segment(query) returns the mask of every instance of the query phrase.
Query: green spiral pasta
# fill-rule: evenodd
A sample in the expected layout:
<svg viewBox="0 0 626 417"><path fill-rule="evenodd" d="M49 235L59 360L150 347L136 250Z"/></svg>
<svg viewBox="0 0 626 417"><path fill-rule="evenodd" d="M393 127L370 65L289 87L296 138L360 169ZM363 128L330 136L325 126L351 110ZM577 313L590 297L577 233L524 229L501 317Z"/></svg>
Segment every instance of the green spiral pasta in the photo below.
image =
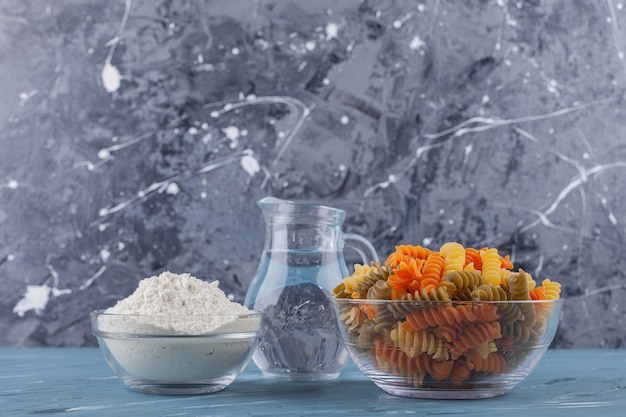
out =
<svg viewBox="0 0 626 417"><path fill-rule="evenodd" d="M367 298L375 300L390 300L391 296L392 289L385 280L377 280L369 289L367 293Z"/></svg>
<svg viewBox="0 0 626 417"><path fill-rule="evenodd" d="M531 300L528 288L528 278L526 273L520 268L517 274L514 274L509 277L507 281L512 300L528 301ZM531 327L535 325L536 319L536 315L534 305L531 303L519 303L519 307L524 316L524 324Z"/></svg>
<svg viewBox="0 0 626 417"><path fill-rule="evenodd" d="M442 286L437 289L432 289L429 291L425 290L407 294L403 300L389 304L388 308L396 318L403 317L412 312L429 306L428 302L421 305L414 301L435 302L450 302L451 299L446 286Z"/></svg>
<svg viewBox="0 0 626 417"><path fill-rule="evenodd" d="M483 284L474 289L471 293L471 298L476 301L507 301L510 297L506 291L502 287L489 284Z"/></svg>
<svg viewBox="0 0 626 417"><path fill-rule="evenodd" d="M358 294L358 298L362 298L363 299L368 298L367 295L370 288L380 281L386 281L386 280L392 272L391 267L387 265L383 265L379 262L371 262L369 270L363 275L354 288L354 292Z"/></svg>
<svg viewBox="0 0 626 417"><path fill-rule="evenodd" d="M374 331L378 333L385 333L390 331L392 326L398 321L389 310L384 308L382 308L377 311L372 320L374 324Z"/></svg>
<svg viewBox="0 0 626 417"><path fill-rule="evenodd" d="M472 290L477 287L483 284L483 278L480 272L476 271L463 270L459 271L454 271L446 275L441 280L453 284L456 291L461 291L467 289Z"/></svg>

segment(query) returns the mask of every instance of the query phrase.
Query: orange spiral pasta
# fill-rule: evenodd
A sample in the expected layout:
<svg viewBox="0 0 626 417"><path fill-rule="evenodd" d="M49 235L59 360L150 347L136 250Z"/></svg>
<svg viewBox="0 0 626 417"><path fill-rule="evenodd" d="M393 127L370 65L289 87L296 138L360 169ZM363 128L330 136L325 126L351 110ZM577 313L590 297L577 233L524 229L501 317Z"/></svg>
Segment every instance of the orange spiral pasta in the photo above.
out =
<svg viewBox="0 0 626 417"><path fill-rule="evenodd" d="M396 245L396 251L390 254L385 262L385 264L389 265L393 268L397 267L401 262L407 262L411 259L420 259L424 260L427 259L431 252L429 249L420 246L404 245Z"/></svg>
<svg viewBox="0 0 626 417"><path fill-rule="evenodd" d="M383 342L379 337L374 339L375 355L376 361L380 369L384 372L399 376L407 379L407 385L417 387L421 385L428 373L426 364L429 360L426 354L418 355L412 358L391 344Z"/></svg>
<svg viewBox="0 0 626 417"><path fill-rule="evenodd" d="M429 290L432 288L437 288L443 272L445 264L444 258L438 252L433 252L428 257L424 264L421 278L419 288L420 291Z"/></svg>
<svg viewBox="0 0 626 417"><path fill-rule="evenodd" d="M458 385L462 384L466 380L470 378L472 374L472 370L468 368L465 359L461 359L456 361L452 370L449 377L453 384Z"/></svg>
<svg viewBox="0 0 626 417"><path fill-rule="evenodd" d="M458 306L434 307L418 310L407 315L405 323L413 330L419 330L431 327L454 325L458 325L464 323L473 323L491 321L496 321L499 317L496 306L480 306L460 305Z"/></svg>
<svg viewBox="0 0 626 417"><path fill-rule="evenodd" d="M546 300L545 287L541 286L534 288L530 290L529 291L530 298L533 300Z"/></svg>
<svg viewBox="0 0 626 417"><path fill-rule="evenodd" d="M414 259L410 259L408 263L403 261L394 269L392 275L389 275L388 282L392 289L397 291L402 290L409 290L409 286L413 281L418 281L421 276L421 264L418 264L418 260Z"/></svg>
<svg viewBox="0 0 626 417"><path fill-rule="evenodd" d="M481 271L482 267L482 259L479 250L472 248L465 248L465 265L473 264L475 270Z"/></svg>
<svg viewBox="0 0 626 417"><path fill-rule="evenodd" d="M507 371L507 366L505 358L502 354L495 352L490 353L483 358L478 352L467 352L465 355L468 369L481 372L489 372L497 375Z"/></svg>
<svg viewBox="0 0 626 417"><path fill-rule="evenodd" d="M438 380L442 380L446 379L450 376L454 366L455 361L451 360L438 360L434 361L425 361L426 369L428 373L433 379Z"/></svg>
<svg viewBox="0 0 626 417"><path fill-rule="evenodd" d="M452 358L455 359L469 350L473 349L482 344L492 340L498 339L502 337L500 330L500 324L497 322L485 323L480 323L472 326L468 326L463 332L458 334L455 342L450 348L450 353Z"/></svg>

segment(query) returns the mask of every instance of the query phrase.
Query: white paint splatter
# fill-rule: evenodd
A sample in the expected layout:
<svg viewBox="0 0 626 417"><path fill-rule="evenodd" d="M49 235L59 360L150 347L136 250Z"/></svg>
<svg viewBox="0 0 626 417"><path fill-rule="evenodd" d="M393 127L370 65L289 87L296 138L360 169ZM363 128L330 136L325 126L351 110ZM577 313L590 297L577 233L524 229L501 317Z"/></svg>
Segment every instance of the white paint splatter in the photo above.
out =
<svg viewBox="0 0 626 417"><path fill-rule="evenodd" d="M240 52L239 48L235 47L233 49L232 47L231 53L236 56L237 54L238 56Z"/></svg>
<svg viewBox="0 0 626 417"><path fill-rule="evenodd" d="M412 16L412 13L408 13L400 19L396 20L392 23L392 26L396 29L398 29L402 27L405 22L409 20Z"/></svg>
<svg viewBox="0 0 626 417"><path fill-rule="evenodd" d="M464 147L465 153L465 157L466 159L473 150L473 144L471 143Z"/></svg>
<svg viewBox="0 0 626 417"><path fill-rule="evenodd" d="M257 159L251 153L247 153L242 157L240 162L243 169L252 177L256 175L261 169L260 165Z"/></svg>
<svg viewBox="0 0 626 417"><path fill-rule="evenodd" d="M335 38L337 38L339 26L331 21L326 27L325 29L326 35L326 39L329 40Z"/></svg>
<svg viewBox="0 0 626 417"><path fill-rule="evenodd" d="M558 84L555 79L551 79L548 84L548 91L554 94L558 94Z"/></svg>
<svg viewBox="0 0 626 417"><path fill-rule="evenodd" d="M121 75L118 69L114 66L107 60L104 65L102 69L101 76L103 85L106 91L110 93L116 92L120 88L121 84Z"/></svg>
<svg viewBox="0 0 626 417"><path fill-rule="evenodd" d="M228 126L230 127L223 128L222 131L226 136L226 138L231 142L229 146L233 149L237 147L239 138L240 136L240 131L238 127L234 126Z"/></svg>
<svg viewBox="0 0 626 417"><path fill-rule="evenodd" d="M411 49L415 50L421 48L422 48L426 45L424 41L418 36L414 36L409 45Z"/></svg>
<svg viewBox="0 0 626 417"><path fill-rule="evenodd" d="M118 42L120 41L120 36L124 29L130 13L131 5L131 0L126 0L124 13L116 34L115 37L106 43L110 48L101 72L101 79L104 87L107 92L112 93L118 90L121 85L121 75L118 69L110 63Z"/></svg>
<svg viewBox="0 0 626 417"><path fill-rule="evenodd" d="M6 184L6 188L13 189L17 189L19 185L19 183L15 180L8 180L10 181Z"/></svg>
<svg viewBox="0 0 626 417"><path fill-rule="evenodd" d="M34 310L36 315L40 315L45 308L49 300L51 289L48 285L43 285L39 286L35 285L28 285L25 294L14 307L12 311L20 317L24 316L26 312Z"/></svg>
<svg viewBox="0 0 626 417"><path fill-rule="evenodd" d="M37 94L37 90L32 90L28 92L23 92L19 94L20 104L19 104L22 108L26 103L27 101L35 95Z"/></svg>
<svg viewBox="0 0 626 417"><path fill-rule="evenodd" d="M344 115L340 118L340 122L345 125L349 123L349 117Z"/></svg>
<svg viewBox="0 0 626 417"><path fill-rule="evenodd" d="M109 159L111 155L109 150L103 148L98 151L97 155L99 159L104 160Z"/></svg>
<svg viewBox="0 0 626 417"><path fill-rule="evenodd" d="M109 250L105 248L101 250L99 255L103 262L106 262L109 258L111 254Z"/></svg>
<svg viewBox="0 0 626 417"><path fill-rule="evenodd" d="M178 185L174 182L172 182L168 184L165 190L166 194L171 195L176 195L178 194L180 190Z"/></svg>

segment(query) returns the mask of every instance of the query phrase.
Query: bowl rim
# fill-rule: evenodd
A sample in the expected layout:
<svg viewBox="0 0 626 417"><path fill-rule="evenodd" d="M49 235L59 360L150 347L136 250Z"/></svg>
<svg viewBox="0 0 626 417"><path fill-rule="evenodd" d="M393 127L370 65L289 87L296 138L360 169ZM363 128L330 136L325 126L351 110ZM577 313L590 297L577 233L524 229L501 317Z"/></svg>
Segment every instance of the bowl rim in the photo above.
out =
<svg viewBox="0 0 626 417"><path fill-rule="evenodd" d="M341 298L333 297L329 299L335 304L352 304L359 305L363 304L374 305L404 304L419 305L424 305L425 307L436 306L465 305L487 305L518 304L561 304L564 300L563 298L547 300L484 300L426 300L391 300L369 299L363 299Z"/></svg>
<svg viewBox="0 0 626 417"><path fill-rule="evenodd" d="M94 318L99 317L126 318L130 317L135 318L162 318L166 317L168 318L195 319L218 318L232 317L239 318L261 318L264 314L263 312L256 310L250 310L250 312L242 313L207 314L197 315L171 314L147 314L125 313L113 313L107 312L107 309L99 309L91 311L90 315Z"/></svg>
<svg viewBox="0 0 626 417"><path fill-rule="evenodd" d="M98 338L109 339L141 339L145 338L168 339L192 339L202 338L229 339L253 338L258 336L260 332L260 324L263 316L262 312L254 311L246 313L199 315L185 315L153 314L149 315L109 313L104 310L95 310L90 313L91 319L92 334ZM148 331L136 331L107 329L102 323L118 323L122 320L135 319L135 323L151 325L153 320L160 320L165 318L169 322L190 323L196 320L201 320L221 318L229 318L234 319L215 328L210 331L201 333L187 332L178 333L156 328ZM253 329L240 329L236 330L225 326L232 325L239 321L248 319L257 320L259 324Z"/></svg>

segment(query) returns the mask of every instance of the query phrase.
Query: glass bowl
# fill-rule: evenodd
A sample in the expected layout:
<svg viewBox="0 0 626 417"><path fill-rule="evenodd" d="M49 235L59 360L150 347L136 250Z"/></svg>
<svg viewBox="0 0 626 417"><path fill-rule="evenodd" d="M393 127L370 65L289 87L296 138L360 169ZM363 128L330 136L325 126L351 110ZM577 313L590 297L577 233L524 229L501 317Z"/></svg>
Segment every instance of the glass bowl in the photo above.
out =
<svg viewBox="0 0 626 417"><path fill-rule="evenodd" d="M389 394L406 397L445 399L468 399L489 398L505 394L530 374L552 342L559 322L562 300L520 301L415 301L348 299L333 299L333 305L344 343L357 367L380 388Z"/></svg>
<svg viewBox="0 0 626 417"><path fill-rule="evenodd" d="M202 394L220 391L232 383L248 364L258 339L262 313L254 312L247 314L192 316L152 316L113 314L100 310L91 313L92 329L105 360L119 378L131 389L141 392L157 394Z"/></svg>

